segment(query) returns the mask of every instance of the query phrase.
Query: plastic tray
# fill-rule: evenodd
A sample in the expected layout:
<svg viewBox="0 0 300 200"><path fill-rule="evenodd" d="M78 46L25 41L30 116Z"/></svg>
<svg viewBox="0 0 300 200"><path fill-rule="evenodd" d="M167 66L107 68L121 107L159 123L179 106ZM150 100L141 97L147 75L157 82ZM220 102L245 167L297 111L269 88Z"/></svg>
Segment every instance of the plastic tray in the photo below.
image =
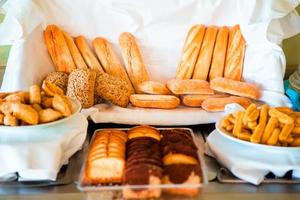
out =
<svg viewBox="0 0 300 200"><path fill-rule="evenodd" d="M197 184L171 184L147 185L133 185L111 184L105 184L91 185L83 184L84 172L85 172L86 162L87 156L94 139L98 131L109 129L115 129L120 130L127 131L130 129L128 128L105 128L101 129L96 129L92 137L87 153L84 158L82 167L80 173L79 180L77 186L77 188L81 191L89 192L106 191L114 190L131 189L140 189L169 188L202 188L208 182L207 180L207 176L205 172L206 167L205 169L204 159L200 152L199 147L198 148L198 158L200 162L201 172L202 176L201 183ZM194 142L196 146L198 146L193 132L192 129L188 128L179 128L175 127L177 128L157 128L159 131L164 130L179 129L188 130L192 136Z"/></svg>

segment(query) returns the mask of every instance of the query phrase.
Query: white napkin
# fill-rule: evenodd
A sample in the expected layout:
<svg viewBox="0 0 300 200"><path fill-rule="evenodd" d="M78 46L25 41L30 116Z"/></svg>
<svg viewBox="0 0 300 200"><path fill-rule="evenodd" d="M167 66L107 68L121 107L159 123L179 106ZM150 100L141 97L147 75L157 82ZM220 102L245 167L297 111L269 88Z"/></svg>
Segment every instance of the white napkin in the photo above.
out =
<svg viewBox="0 0 300 200"><path fill-rule="evenodd" d="M2 129L0 137L0 160L2 160L0 167L0 181L12 179L17 171L19 175L19 180L56 180L57 174L62 166L63 165L68 163L68 159L77 151L81 149L82 145L85 141L88 123L86 117L81 113L62 123L40 128L36 127L23 129L12 129L8 130Z"/></svg>
<svg viewBox="0 0 300 200"><path fill-rule="evenodd" d="M237 177L253 184L258 185L264 180L265 175L271 172L277 176L280 177L284 176L287 171L293 170L293 177L300 178L300 150L284 150L261 147L260 148L256 148L233 141L223 136L215 130L207 137L206 150L206 154L213 156L223 165L233 173Z"/></svg>

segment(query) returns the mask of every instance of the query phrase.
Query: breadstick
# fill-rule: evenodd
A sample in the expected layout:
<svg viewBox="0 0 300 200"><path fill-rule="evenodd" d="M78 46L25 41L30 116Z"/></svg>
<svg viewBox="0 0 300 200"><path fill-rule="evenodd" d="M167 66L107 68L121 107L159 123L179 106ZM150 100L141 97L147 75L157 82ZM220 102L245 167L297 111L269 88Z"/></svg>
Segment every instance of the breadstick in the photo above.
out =
<svg viewBox="0 0 300 200"><path fill-rule="evenodd" d="M243 67L244 57L246 45L245 41L241 33L239 25L235 25L230 31L226 58L224 74L224 77L227 78L239 81L241 80L242 76Z"/></svg>
<svg viewBox="0 0 300 200"><path fill-rule="evenodd" d="M242 140L250 141L251 135L250 133L245 131L240 131L242 132L237 133L237 138L238 138Z"/></svg>
<svg viewBox="0 0 300 200"><path fill-rule="evenodd" d="M257 122L255 121L250 121L247 123L247 127L252 130L256 130L255 129L257 126Z"/></svg>
<svg viewBox="0 0 300 200"><path fill-rule="evenodd" d="M228 120L233 124L237 123L236 122L236 118L231 114L229 115L228 116Z"/></svg>
<svg viewBox="0 0 300 200"><path fill-rule="evenodd" d="M176 77L176 79L189 79L192 77L194 69L199 53L201 47L205 32L205 26L203 25L194 25L189 31L186 37L179 64L177 68Z"/></svg>
<svg viewBox="0 0 300 200"><path fill-rule="evenodd" d="M82 69L86 69L88 68L77 47L73 39L67 32L63 32L64 36L65 39L69 49L72 57L77 68Z"/></svg>
<svg viewBox="0 0 300 200"><path fill-rule="evenodd" d="M131 95L135 92L131 82L125 68L117 56L112 47L112 46L109 41L108 41L104 38L100 37L93 39L92 44L93 46L97 56L100 62L106 73L120 78L126 81L130 87Z"/></svg>
<svg viewBox="0 0 300 200"><path fill-rule="evenodd" d="M224 128L228 131L232 131L234 126L235 125L231 124L229 125Z"/></svg>
<svg viewBox="0 0 300 200"><path fill-rule="evenodd" d="M242 121L244 114L244 112L240 111L238 111L237 114L236 123L234 125L232 135L233 133L233 136L237 137L238 133L240 133L242 130Z"/></svg>
<svg viewBox="0 0 300 200"><path fill-rule="evenodd" d="M255 108L257 107L256 104L252 103L251 103L247 108L245 112L245 114L243 118L243 124L246 125L248 121L247 119L251 112L252 112L257 109Z"/></svg>
<svg viewBox="0 0 300 200"><path fill-rule="evenodd" d="M228 117L225 117L221 122L221 127L225 128L226 127L230 125L231 125L231 123L228 119Z"/></svg>
<svg viewBox="0 0 300 200"><path fill-rule="evenodd" d="M288 144L292 143L294 140L294 138L290 135L289 135L286 141Z"/></svg>
<svg viewBox="0 0 300 200"><path fill-rule="evenodd" d="M104 71L102 67L94 54L91 49L88 45L84 36L79 36L75 38L75 42L81 54L89 68L93 69L98 70L101 72L105 72Z"/></svg>
<svg viewBox="0 0 300 200"><path fill-rule="evenodd" d="M287 139L288 137L291 133L294 127L294 126L293 122L292 124L285 124L282 129L279 136L279 140L282 142L287 142Z"/></svg>
<svg viewBox="0 0 300 200"><path fill-rule="evenodd" d="M127 73L135 90L136 93L141 93L138 86L141 83L145 81L149 81L149 76L145 65L139 48L135 38L131 33L129 33L125 32L121 34L119 38L119 42L122 54L123 60L124 60Z"/></svg>
<svg viewBox="0 0 300 200"><path fill-rule="evenodd" d="M207 28L205 34L198 58L196 63L193 75L193 77L191 78L196 79L207 80L210 67L216 38L218 30L218 28L214 26L211 26Z"/></svg>
<svg viewBox="0 0 300 200"><path fill-rule="evenodd" d="M271 135L273 131L278 125L278 119L274 117L271 117L268 122L265 128L262 138L261 143L266 144Z"/></svg>
<svg viewBox="0 0 300 200"><path fill-rule="evenodd" d="M250 141L254 143L260 143L261 139L262 136L265 128L268 116L269 105L264 104L261 109L260 114L259 122L258 125L255 129L251 137Z"/></svg>
<svg viewBox="0 0 300 200"><path fill-rule="evenodd" d="M280 129L279 128L275 128L272 133L270 138L268 139L267 144L270 145L276 145L278 141L279 133L280 135Z"/></svg>
<svg viewBox="0 0 300 200"><path fill-rule="evenodd" d="M300 137L295 137L292 139L294 139L292 143L290 143L290 146L300 146Z"/></svg>
<svg viewBox="0 0 300 200"><path fill-rule="evenodd" d="M289 115L293 113L293 110L291 108L284 106L280 107L275 107L277 110L288 115Z"/></svg>
<svg viewBox="0 0 300 200"><path fill-rule="evenodd" d="M211 89L221 92L230 94L235 95L252 98L253 99L258 99L260 96L260 90L256 85L249 83L237 81L225 78L218 77L210 81L210 85Z"/></svg>
<svg viewBox="0 0 300 200"><path fill-rule="evenodd" d="M294 122L293 118L292 118L285 114L279 111L275 108L271 108L269 111L269 115L272 117L274 117L278 118L279 122L286 124L290 124L294 123Z"/></svg>
<svg viewBox="0 0 300 200"><path fill-rule="evenodd" d="M210 70L209 75L209 80L211 80L217 77L223 77L224 70L225 64L226 55L228 38L229 34L229 30L228 27L224 26L226 27L221 27L218 32L216 39L215 47L214 48L212 61Z"/></svg>
<svg viewBox="0 0 300 200"><path fill-rule="evenodd" d="M259 110L256 109L252 111L247 117L247 121L256 121L258 119L260 111L259 113Z"/></svg>
<svg viewBox="0 0 300 200"><path fill-rule="evenodd" d="M297 135L299 135L300 137L300 127L294 127L292 131L292 134Z"/></svg>

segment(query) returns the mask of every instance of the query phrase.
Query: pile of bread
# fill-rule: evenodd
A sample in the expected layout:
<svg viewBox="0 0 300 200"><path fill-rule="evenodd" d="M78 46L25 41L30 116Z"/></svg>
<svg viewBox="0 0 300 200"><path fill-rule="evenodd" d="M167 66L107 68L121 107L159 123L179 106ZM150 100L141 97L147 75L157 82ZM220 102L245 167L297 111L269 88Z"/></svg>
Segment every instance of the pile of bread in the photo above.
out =
<svg viewBox="0 0 300 200"><path fill-rule="evenodd" d="M29 89L29 91L22 91L5 93L1 93L0 98L0 125L12 126L25 125L34 125L38 124L51 122L71 115L73 111L72 104L69 98L63 94L63 92L60 88L48 81L43 81L42 89L37 85L32 85Z"/></svg>
<svg viewBox="0 0 300 200"><path fill-rule="evenodd" d="M195 187L165 188L162 192L190 196L194 196L198 194L199 190L195 186L199 184L203 181L201 171L200 163L197 152L198 150L189 131L184 129L166 129L161 131L149 126L138 126L130 129L126 132L121 130L113 129L106 129L96 132L92 141L90 149L88 153L84 171L83 182L84 185L102 185L121 184L127 186L158 186L162 184L189 184ZM128 187L124 187L123 192L124 199L155 198L160 197L162 190L159 188L140 188L136 189Z"/></svg>
<svg viewBox="0 0 300 200"><path fill-rule="evenodd" d="M78 99L85 109L104 100L123 107L127 107L130 101L133 106L149 108L171 109L179 106L181 102L186 106L201 107L208 111L222 111L227 103L238 103L245 107L251 103L251 99L259 99L260 91L256 85L241 81L245 48L246 46L238 25L231 28L225 27L218 28L214 26L206 27L202 25L194 25L187 34L175 79L163 84L158 82L151 81L136 40L132 34L125 32L120 35L119 42L123 59L124 66L114 51L111 44L105 38L97 37L92 41L93 51L89 46L84 37L80 36L74 38L54 25L48 25L44 33L45 42L57 72L50 73L45 79L60 87L66 92L67 96Z"/></svg>

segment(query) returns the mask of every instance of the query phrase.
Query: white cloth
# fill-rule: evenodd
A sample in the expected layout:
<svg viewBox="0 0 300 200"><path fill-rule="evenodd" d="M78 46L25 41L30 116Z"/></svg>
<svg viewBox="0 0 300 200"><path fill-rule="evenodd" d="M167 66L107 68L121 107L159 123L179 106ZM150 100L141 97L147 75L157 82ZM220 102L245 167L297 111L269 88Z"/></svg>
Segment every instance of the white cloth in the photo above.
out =
<svg viewBox="0 0 300 200"><path fill-rule="evenodd" d="M44 127L36 127L21 129L8 129L6 130L0 127L1 134L0 135L0 160L2 160L0 167L0 181L12 179L14 177L14 173L18 172L19 176L19 180L55 180L58 172L63 165L68 163L68 159L77 151L81 148L86 138L88 122L85 116L79 113L75 116L61 123Z"/></svg>
<svg viewBox="0 0 300 200"><path fill-rule="evenodd" d="M222 135L215 130L207 137L206 150L206 154L213 156L223 165L233 173L237 177L253 184L258 185L264 180L265 175L271 172L277 176L280 177L284 176L287 171L293 170L293 177L300 178L300 150L293 150L265 148L266 147L254 148L251 146L245 145L229 139Z"/></svg>
<svg viewBox="0 0 300 200"><path fill-rule="evenodd" d="M0 26L0 44L13 44L10 54L1 90L9 91L13 90L26 89L34 83L40 83L47 73L54 70L52 63L43 40L43 31L46 25L53 23L58 25L73 36L84 35L90 40L98 36L103 36L112 42L116 51L119 55L118 38L121 32L127 31L132 33L137 37L151 80L165 82L170 79L174 78L184 40L189 28L194 24L201 23L208 25L228 25L241 24L241 30L247 42L244 65L243 76L244 80L258 84L262 90L262 100L272 105L285 105L289 104L284 95L283 80L286 63L284 54L280 46L282 40L300 32L300 20L294 9L299 4L300 0L275 1L271 0L255 0L251 1L237 0L163 0L148 0L144 1L128 0L114 0L100 1L88 0L84 1L62 0L9 0L3 7L6 13L6 18ZM160 121L154 121L158 114L171 118L162 121L168 121L169 125L180 124L180 120L190 117L188 107L186 112L182 112L181 118L165 115L166 111L160 110L151 113L155 125ZM207 118L205 113L199 108L195 118L191 119L191 123L204 123L215 122L215 117ZM148 116L151 110L134 108L134 110L122 110L123 116L138 110L141 117ZM102 110L98 110L99 118L93 117L96 122L105 122L111 120L112 115L101 115ZM120 117L118 123L137 123L133 117L131 121ZM111 111L120 110L119 108L112 108Z"/></svg>

